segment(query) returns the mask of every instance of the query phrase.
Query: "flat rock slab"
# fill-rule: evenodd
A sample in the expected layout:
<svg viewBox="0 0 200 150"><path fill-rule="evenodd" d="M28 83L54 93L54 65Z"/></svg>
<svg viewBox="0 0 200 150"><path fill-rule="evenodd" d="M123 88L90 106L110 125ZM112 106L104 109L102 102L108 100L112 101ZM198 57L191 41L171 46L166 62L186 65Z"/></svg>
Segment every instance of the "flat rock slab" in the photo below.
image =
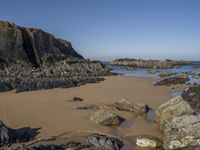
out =
<svg viewBox="0 0 200 150"><path fill-rule="evenodd" d="M95 111L91 117L90 116L90 120L91 120L100 125L109 126L117 126L121 124L121 123L125 121L125 119L117 115L110 112L106 111L102 109Z"/></svg>
<svg viewBox="0 0 200 150"><path fill-rule="evenodd" d="M123 99L119 100L118 102L116 102L114 106L119 110L126 111L134 112L139 113L144 113L148 112L149 108L146 104L142 103L138 103L126 100L127 99Z"/></svg>
<svg viewBox="0 0 200 150"><path fill-rule="evenodd" d="M171 86L172 85L183 84L189 81L190 80L188 76L189 75L175 75L177 76L173 76L167 77L158 81L154 83L154 86L163 85Z"/></svg>

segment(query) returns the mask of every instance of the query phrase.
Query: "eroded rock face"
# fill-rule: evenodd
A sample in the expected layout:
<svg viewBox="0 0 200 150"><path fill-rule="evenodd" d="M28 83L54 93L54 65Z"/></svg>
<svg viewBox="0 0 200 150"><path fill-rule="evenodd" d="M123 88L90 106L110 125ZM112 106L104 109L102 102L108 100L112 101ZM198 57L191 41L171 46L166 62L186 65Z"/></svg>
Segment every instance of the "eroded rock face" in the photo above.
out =
<svg viewBox="0 0 200 150"><path fill-rule="evenodd" d="M186 74L182 75L178 75L165 78L158 81L153 84L156 86L161 85L165 85L169 86L179 84L183 84L189 81L190 80L188 76L189 75L184 75Z"/></svg>
<svg viewBox="0 0 200 150"><path fill-rule="evenodd" d="M110 112L106 111L102 109L95 111L91 117L90 116L90 120L91 120L98 124L106 126L117 126L121 124L121 123L125 121L125 119L117 115Z"/></svg>
<svg viewBox="0 0 200 150"><path fill-rule="evenodd" d="M176 117L171 120L166 122L164 132L164 145L163 145L165 149L180 149L190 147L200 147L200 115L186 115L184 116Z"/></svg>
<svg viewBox="0 0 200 150"><path fill-rule="evenodd" d="M87 142L91 143L93 145L98 148L109 150L120 150L123 146L124 145L123 142L122 143L119 139L112 137L111 137L104 135L96 134L92 134L94 135L90 135L85 138Z"/></svg>
<svg viewBox="0 0 200 150"><path fill-rule="evenodd" d="M188 115L192 114L193 112L193 111L190 106L187 102L183 100L181 96L177 97L175 97L163 104L159 106L156 112L156 120L159 125L159 126L162 131L165 127L165 123L169 120L179 116Z"/></svg>
<svg viewBox="0 0 200 150"><path fill-rule="evenodd" d="M157 60L149 60L135 59L123 58L121 59L117 59L110 62L110 64L116 65L129 66L127 67L137 68L141 68L158 69L164 69L171 68L175 66L186 65L191 63L192 62L185 61L181 61L167 60L163 61Z"/></svg>
<svg viewBox="0 0 200 150"><path fill-rule="evenodd" d="M182 94L181 94L184 100L187 101L194 111L200 112L200 85L197 85L190 87L182 92Z"/></svg>
<svg viewBox="0 0 200 150"><path fill-rule="evenodd" d="M82 85L86 83L94 83L104 80L98 76L110 75L109 68L107 67L99 61L91 61L85 59L73 49L70 42L60 39L56 38L52 35L39 29L27 28L21 27L9 22L0 22L0 92L16 89L17 92L30 91L35 90L56 88L60 87L65 88L78 86Z"/></svg>
<svg viewBox="0 0 200 150"><path fill-rule="evenodd" d="M127 99L123 99L119 100L118 102L116 102L114 106L118 109L120 110L133 112L140 113L144 113L148 112L149 108L150 109L146 104L142 103L138 103L126 100Z"/></svg>

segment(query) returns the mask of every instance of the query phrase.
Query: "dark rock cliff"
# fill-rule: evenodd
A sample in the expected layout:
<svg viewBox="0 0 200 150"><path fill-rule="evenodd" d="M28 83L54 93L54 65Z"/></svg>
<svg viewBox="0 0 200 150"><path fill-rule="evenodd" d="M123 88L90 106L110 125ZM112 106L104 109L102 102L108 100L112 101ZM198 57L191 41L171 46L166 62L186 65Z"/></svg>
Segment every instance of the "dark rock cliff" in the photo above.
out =
<svg viewBox="0 0 200 150"><path fill-rule="evenodd" d="M59 87L66 88L70 87L79 86L86 83L92 83L101 81L104 79L99 77L100 76L110 75L109 69L103 64L99 61L92 61L85 59L73 49L71 43L67 41L60 39L54 37L54 36L39 29L28 28L20 27L12 23L0 21L0 92L16 89L16 92L29 91L34 90L55 88Z"/></svg>
<svg viewBox="0 0 200 150"><path fill-rule="evenodd" d="M30 63L36 67L40 66L43 62L43 58L46 57L53 55L57 57L65 56L68 58L74 58L83 59L83 57L75 51L72 47L70 42L60 39L56 38L52 35L40 29L28 28L21 27L16 25L13 23L6 22L0 21L0 57L1 61L5 61L6 62L10 60L11 61L22 60Z"/></svg>

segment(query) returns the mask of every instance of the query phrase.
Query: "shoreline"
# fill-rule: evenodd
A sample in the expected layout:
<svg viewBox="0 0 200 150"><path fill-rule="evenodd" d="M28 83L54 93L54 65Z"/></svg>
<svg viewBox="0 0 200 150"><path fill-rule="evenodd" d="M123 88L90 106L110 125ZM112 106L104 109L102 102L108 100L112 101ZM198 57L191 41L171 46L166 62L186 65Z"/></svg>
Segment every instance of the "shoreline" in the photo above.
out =
<svg viewBox="0 0 200 150"><path fill-rule="evenodd" d="M36 137L42 139L46 139L69 132L79 131L79 133L86 132L88 133L93 132L124 138L139 135L151 135L159 137L163 137L158 128L156 123L150 123L146 121L144 116L138 116L133 113L114 109L109 106L123 98L136 102L144 103L153 108L157 108L161 104L167 101L171 98L171 93L172 91L170 87L162 86L153 86L152 81L154 79L147 77L129 77L119 75L121 76L106 76L104 81L97 84L91 83L78 87L62 89L60 88L51 89L18 93L14 93L14 91L0 93L0 118L5 124L11 128L17 129L25 127L36 128L40 128ZM121 127L123 126L115 127L109 127L97 125L88 118L93 114L94 110L90 109L86 110L78 110L77 107L81 107L83 106L97 106L122 117L126 119L125 123L129 126ZM80 97L85 100L81 102L75 102L70 100L74 97Z"/></svg>

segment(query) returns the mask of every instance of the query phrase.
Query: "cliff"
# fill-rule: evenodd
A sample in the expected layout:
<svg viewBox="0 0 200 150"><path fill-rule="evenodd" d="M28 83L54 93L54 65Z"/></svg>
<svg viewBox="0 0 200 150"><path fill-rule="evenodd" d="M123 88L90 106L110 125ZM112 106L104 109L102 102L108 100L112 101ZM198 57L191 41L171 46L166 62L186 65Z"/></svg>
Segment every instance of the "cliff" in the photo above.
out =
<svg viewBox="0 0 200 150"><path fill-rule="evenodd" d="M70 42L65 40L59 39L48 33L40 29L28 28L21 27L9 22L0 21L0 58L1 62L10 62L20 60L30 63L36 67L38 67L43 63L44 57L46 61L47 59L48 61L48 57L53 56L58 58L58 59L63 57L68 58L74 58L83 59L83 57L74 50Z"/></svg>
<svg viewBox="0 0 200 150"><path fill-rule="evenodd" d="M92 61L85 59L79 54L74 50L70 42L68 41L56 38L52 35L40 29L26 28L18 26L12 23L0 21L0 92L16 89L16 92L31 91L31 90L48 89L60 87L65 88L79 86L86 83L91 83L98 82L104 80L101 76L110 75L109 69L103 64L99 61Z"/></svg>

